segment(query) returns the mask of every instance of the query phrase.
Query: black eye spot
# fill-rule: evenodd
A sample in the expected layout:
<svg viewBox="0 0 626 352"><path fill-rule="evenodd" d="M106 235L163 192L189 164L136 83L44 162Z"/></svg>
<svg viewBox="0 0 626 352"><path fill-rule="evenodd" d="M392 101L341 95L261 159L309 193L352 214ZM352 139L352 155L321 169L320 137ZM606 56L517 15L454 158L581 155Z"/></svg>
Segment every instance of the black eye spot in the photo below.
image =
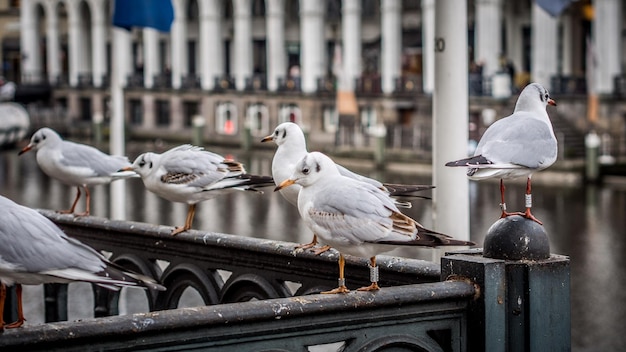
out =
<svg viewBox="0 0 626 352"><path fill-rule="evenodd" d="M40 142L39 138L34 138L33 142L36 144Z"/></svg>

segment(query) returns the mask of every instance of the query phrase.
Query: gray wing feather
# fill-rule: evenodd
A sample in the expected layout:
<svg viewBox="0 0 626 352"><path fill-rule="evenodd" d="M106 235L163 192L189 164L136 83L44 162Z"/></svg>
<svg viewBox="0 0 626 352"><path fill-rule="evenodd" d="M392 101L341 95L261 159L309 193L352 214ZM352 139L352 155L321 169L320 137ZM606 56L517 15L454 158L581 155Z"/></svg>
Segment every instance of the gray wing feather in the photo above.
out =
<svg viewBox="0 0 626 352"><path fill-rule="evenodd" d="M502 163L511 163L530 168L537 168L547 161L556 157L556 142L552 136L551 132L545 123L536 119L523 116L525 114L519 113L517 115L508 117L497 121L486 131L478 145L475 154L484 156L495 164Z"/></svg>
<svg viewBox="0 0 626 352"><path fill-rule="evenodd" d="M190 146L182 146L166 152L162 156L162 166L166 171L167 175L185 174L192 180L188 184L189 186L200 187L205 187L214 183L226 177L240 175L242 172L237 171L231 172L228 165L224 163L224 157L214 153Z"/></svg>
<svg viewBox="0 0 626 352"><path fill-rule="evenodd" d="M63 157L60 162L64 165L74 167L88 167L94 171L93 176L107 176L125 167L131 165L127 157L121 156L115 156L109 155L93 147L68 141L63 141L62 148L62 153Z"/></svg>
<svg viewBox="0 0 626 352"><path fill-rule="evenodd" d="M105 266L104 257L91 248L68 237L49 220L34 210L20 206L6 199L2 199L4 211L0 213L3 225L0 229L1 257L8 262L19 263L21 267L30 272L40 272L54 269L77 268L95 272L101 271Z"/></svg>

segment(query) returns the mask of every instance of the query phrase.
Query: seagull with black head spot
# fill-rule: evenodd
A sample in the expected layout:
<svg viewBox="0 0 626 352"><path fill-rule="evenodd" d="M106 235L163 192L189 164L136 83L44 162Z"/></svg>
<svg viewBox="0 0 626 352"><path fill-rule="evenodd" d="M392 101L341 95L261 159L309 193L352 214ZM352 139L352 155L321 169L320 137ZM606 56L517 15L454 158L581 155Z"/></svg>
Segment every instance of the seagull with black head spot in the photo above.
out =
<svg viewBox="0 0 626 352"><path fill-rule="evenodd" d="M542 224L531 212L532 203L531 186L531 177L533 173L547 168L556 161L558 146L551 122L546 110L547 105L557 106L555 102L550 96L548 90L538 83L531 83L524 88L517 101L513 114L499 120L492 124L482 136L472 157L449 162L445 166L460 166L468 168L467 173L468 177L473 180L480 180L492 178L500 178L501 205L501 219L513 215L520 215ZM526 207L525 212L507 212L505 200L505 190L503 179L513 178L527 176L525 200Z"/></svg>
<svg viewBox="0 0 626 352"><path fill-rule="evenodd" d="M116 156L107 154L89 145L63 140L57 132L50 128L44 127L35 132L31 138L30 143L19 152L19 156L33 149L36 153L37 164L45 174L65 184L76 187L77 194L69 210L63 210L58 212L73 214L81 194L81 186L84 190L86 195L85 211L75 215L82 216L90 215L90 194L88 186L98 184L107 184L118 178L130 177L130 174L118 174L117 178L112 176L121 168L131 166L128 158L124 156Z"/></svg>
<svg viewBox="0 0 626 352"><path fill-rule="evenodd" d="M161 154L151 152L143 153L136 158L132 165L120 170L136 172L141 178L146 188L150 191L172 202L189 204L185 224L174 229L171 235L176 235L191 228L197 203L236 191L252 191L258 193L263 193L258 187L270 186L274 185L272 177L247 174L243 164L233 160L226 159L222 156L199 147L186 144L171 149Z"/></svg>
<svg viewBox="0 0 626 352"><path fill-rule="evenodd" d="M385 192L372 184L342 175L334 162L327 156L318 152L307 153L297 164L291 176L278 185L275 192L295 184L301 186L297 201L299 212L305 224L320 238L322 243L329 245L339 251L339 284L337 288L323 293L345 293L349 291L345 283L344 268L345 262L344 253L369 259L371 285L358 289L362 291L378 290L378 268L376 264L376 255L393 250L398 246L423 246L427 247L450 246L462 246L475 245L471 242L456 240L449 236L426 228L413 219L401 213L396 206L393 199Z"/></svg>

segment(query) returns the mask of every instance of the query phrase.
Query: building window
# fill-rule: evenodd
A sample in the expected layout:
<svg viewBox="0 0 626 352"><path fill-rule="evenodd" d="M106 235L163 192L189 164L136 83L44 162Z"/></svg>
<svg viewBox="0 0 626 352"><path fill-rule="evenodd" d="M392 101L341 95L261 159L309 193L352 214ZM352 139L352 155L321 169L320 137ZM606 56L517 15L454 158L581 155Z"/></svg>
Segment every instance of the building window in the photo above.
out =
<svg viewBox="0 0 626 352"><path fill-rule="evenodd" d="M279 114L279 123L288 122L292 122L301 125L302 123L302 114L300 109L297 105L293 104L285 104L280 107Z"/></svg>
<svg viewBox="0 0 626 352"><path fill-rule="evenodd" d="M183 102L183 110L185 127L191 127L192 125L193 118L199 113L199 103L194 101L187 101Z"/></svg>
<svg viewBox="0 0 626 352"><path fill-rule="evenodd" d="M220 134L230 135L234 135L238 133L238 115L236 106L230 102L224 102L218 104L216 108L216 131Z"/></svg>
<svg viewBox="0 0 626 352"><path fill-rule="evenodd" d="M133 125L138 126L142 125L143 121L143 110L142 101L138 99L130 99L129 101L130 119L130 124Z"/></svg>
<svg viewBox="0 0 626 352"><path fill-rule="evenodd" d="M361 125L364 130L367 131L367 129L373 126L377 126L377 113L375 109L371 106L366 106L361 109L360 113L361 117Z"/></svg>
<svg viewBox="0 0 626 352"><path fill-rule="evenodd" d="M266 11L265 1L263 0L253 0L252 7L252 16L255 17L265 17Z"/></svg>
<svg viewBox="0 0 626 352"><path fill-rule="evenodd" d="M80 97L80 120L82 121L86 121L91 122L92 112L92 102L91 98L82 97L81 99Z"/></svg>
<svg viewBox="0 0 626 352"><path fill-rule="evenodd" d="M258 104L253 104L248 107L246 116L247 120L247 125L250 129L252 135L259 137L266 136L269 132L269 112L267 107L263 104L257 103Z"/></svg>
<svg viewBox="0 0 626 352"><path fill-rule="evenodd" d="M338 123L338 115L337 110L335 105L323 106L323 128L325 132L332 133L336 132Z"/></svg>
<svg viewBox="0 0 626 352"><path fill-rule="evenodd" d="M170 102L167 100L157 100L156 103L156 122L157 126L169 126L170 124Z"/></svg>

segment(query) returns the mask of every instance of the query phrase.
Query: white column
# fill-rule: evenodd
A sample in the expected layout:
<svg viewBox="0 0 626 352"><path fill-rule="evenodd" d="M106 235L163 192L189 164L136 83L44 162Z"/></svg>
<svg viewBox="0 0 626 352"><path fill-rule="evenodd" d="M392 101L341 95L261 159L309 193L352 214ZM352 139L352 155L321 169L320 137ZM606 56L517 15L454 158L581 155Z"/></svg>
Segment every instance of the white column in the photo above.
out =
<svg viewBox="0 0 626 352"><path fill-rule="evenodd" d="M20 40L22 59L22 80L25 82L38 82L43 79L42 74L42 61L40 56L39 47L40 38L39 33L38 15L37 15L34 1L25 0L21 2L20 11L20 29L21 31Z"/></svg>
<svg viewBox="0 0 626 352"><path fill-rule="evenodd" d="M573 71L573 45L574 41L573 36L573 16L564 13L560 18L562 27L561 49L562 53L561 73L566 76L572 75Z"/></svg>
<svg viewBox="0 0 626 352"><path fill-rule="evenodd" d="M199 66L202 84L202 88L206 90L210 90L214 88L215 82L215 78L223 75L224 69L224 50L221 21L222 15L222 6L220 1L216 0L205 0L198 3L200 13L199 54L200 61Z"/></svg>
<svg viewBox="0 0 626 352"><path fill-rule="evenodd" d="M524 67L523 62L523 50L522 25L522 21L526 16L531 17L525 13L521 15L517 13L514 13L512 8L513 3L509 2L505 8L507 10L504 12L506 33L507 53L508 58L512 61L517 71L522 72Z"/></svg>
<svg viewBox="0 0 626 352"><path fill-rule="evenodd" d="M187 75L188 71L188 62L187 58L188 54L187 47L186 9L186 0L173 0L172 3L174 7L175 18L171 27L171 51L172 57L171 61L172 85L174 89L180 88L183 76Z"/></svg>
<svg viewBox="0 0 626 352"><path fill-rule="evenodd" d="M499 56L502 52L501 41L501 25L502 21L501 0L477 0L475 11L476 15L475 20L475 61L483 63L483 77L491 77L499 68Z"/></svg>
<svg viewBox="0 0 626 352"><path fill-rule="evenodd" d="M435 0L422 0L421 4L422 20L422 62L423 70L422 68L423 91L427 94L432 94L434 87L434 62L435 54L434 50L435 36Z"/></svg>
<svg viewBox="0 0 626 352"><path fill-rule="evenodd" d="M531 80L541 84L548 89L551 89L551 77L557 73L557 34L558 20L552 17L533 1L532 10L532 19L531 38L532 47L531 58Z"/></svg>
<svg viewBox="0 0 626 352"><path fill-rule="evenodd" d="M131 41L129 32L124 29L116 27L112 27L112 56L111 91L111 100L112 112L111 123L110 152L114 155L126 155L125 148L125 138L124 129L125 121L123 88L126 84L127 77L131 67ZM111 218L117 220L123 220L126 218L125 181L111 182L110 190L111 194L111 208L110 210Z"/></svg>
<svg viewBox="0 0 626 352"><path fill-rule="evenodd" d="M49 6L50 10L47 13L46 24L47 22L46 36L47 44L46 53L47 59L48 81L53 82L60 78L61 70L60 61L61 63L60 52L58 13L53 11L53 6Z"/></svg>
<svg viewBox="0 0 626 352"><path fill-rule="evenodd" d="M342 15L342 41L343 47L342 78L340 82L340 89L346 91L354 91L355 87L355 80L361 76L362 69L361 64L362 45L361 28L361 0L343 0Z"/></svg>
<svg viewBox="0 0 626 352"><path fill-rule="evenodd" d="M395 88L395 79L400 77L401 73L402 37L401 30L402 23L401 18L402 3L401 0L386 0L381 2L381 71L382 89L384 93L392 93Z"/></svg>
<svg viewBox="0 0 626 352"><path fill-rule="evenodd" d="M81 42L81 20L78 8L78 2L68 2L66 3L68 15L68 58L69 80L70 86L77 86L79 81L79 75L82 71L82 62L84 59L84 49Z"/></svg>
<svg viewBox="0 0 626 352"><path fill-rule="evenodd" d="M144 52L143 56L144 64L143 68L144 82L144 86L151 89L154 85L154 76L160 73L162 59L159 54L159 37L160 35L158 30L151 28L145 28L142 30L143 38L143 48Z"/></svg>
<svg viewBox="0 0 626 352"><path fill-rule="evenodd" d="M267 80L268 90L275 91L278 89L278 80L285 77L287 72L286 62L287 58L285 45L284 10L285 4L284 0L266 0L267 16L266 15L267 60Z"/></svg>
<svg viewBox="0 0 626 352"><path fill-rule="evenodd" d="M303 92L308 93L317 91L317 79L323 77L325 73L325 57L326 51L324 33L324 19L325 1L300 1L300 27L301 49L300 53L301 73L301 88Z"/></svg>
<svg viewBox="0 0 626 352"><path fill-rule="evenodd" d="M622 32L622 5L620 0L595 0L593 3L595 12L594 16L592 33L596 51L597 64L595 68L596 72L596 88L598 94L609 94L613 92L613 80L615 76L621 73L620 62L622 50L621 44Z"/></svg>
<svg viewBox="0 0 626 352"><path fill-rule="evenodd" d="M468 130L468 102L467 5L465 1L447 0L436 0L435 5L435 87L433 95L433 184L437 186L434 190L433 209L435 230L448 234L458 239L469 240L469 185L465 168L453 168L444 166L446 162L461 159L467 155Z"/></svg>
<svg viewBox="0 0 626 352"><path fill-rule="evenodd" d="M91 40L92 44L92 80L95 87L102 87L103 76L107 73L106 37L106 19L110 18L105 15L105 9L104 2L93 2L92 5L97 6L97 8L93 7Z"/></svg>
<svg viewBox="0 0 626 352"><path fill-rule="evenodd" d="M252 34L251 0L233 0L233 12L234 30L232 64L235 81L237 90L245 90L245 79L252 77L253 65Z"/></svg>

